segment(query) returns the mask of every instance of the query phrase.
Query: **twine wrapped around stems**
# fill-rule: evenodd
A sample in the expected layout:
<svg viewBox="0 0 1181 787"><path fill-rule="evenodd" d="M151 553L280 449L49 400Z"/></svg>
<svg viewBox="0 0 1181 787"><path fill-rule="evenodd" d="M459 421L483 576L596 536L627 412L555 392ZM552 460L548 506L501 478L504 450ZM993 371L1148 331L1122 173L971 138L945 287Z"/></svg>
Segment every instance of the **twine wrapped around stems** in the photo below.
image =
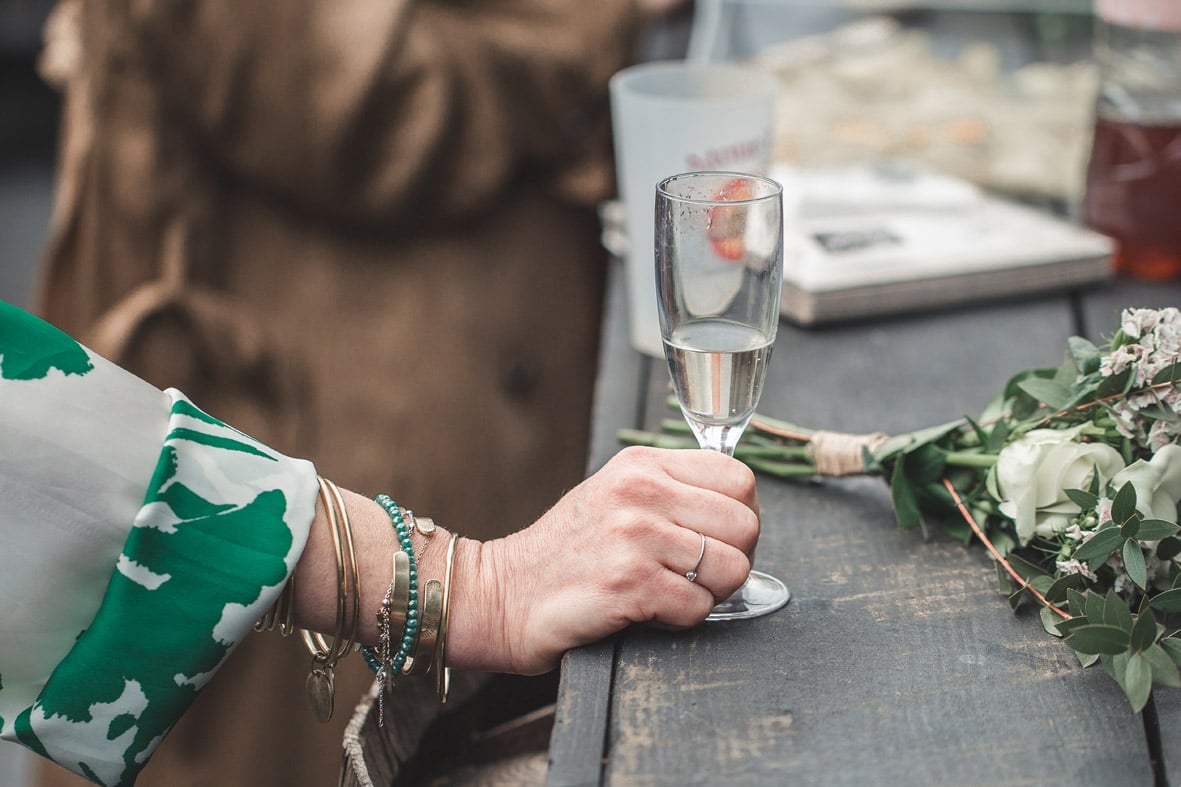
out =
<svg viewBox="0 0 1181 787"><path fill-rule="evenodd" d="M853 434L818 430L812 434L809 441L815 470L819 475L832 476L857 475L865 472L864 457L865 450L872 451L888 441L888 434L881 432L865 434Z"/></svg>

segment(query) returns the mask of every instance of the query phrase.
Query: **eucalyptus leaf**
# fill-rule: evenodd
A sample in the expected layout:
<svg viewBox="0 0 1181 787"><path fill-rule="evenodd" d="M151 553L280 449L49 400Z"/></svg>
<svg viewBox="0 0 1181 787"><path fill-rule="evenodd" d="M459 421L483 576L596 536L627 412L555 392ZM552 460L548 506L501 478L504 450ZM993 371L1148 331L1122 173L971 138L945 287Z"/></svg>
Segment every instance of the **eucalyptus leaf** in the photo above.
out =
<svg viewBox="0 0 1181 787"><path fill-rule="evenodd" d="M1108 527L1098 531L1095 536L1075 550L1072 557L1081 561L1090 563L1094 561L1101 563L1116 549L1125 541L1118 528L1114 527Z"/></svg>
<svg viewBox="0 0 1181 787"><path fill-rule="evenodd" d="M925 444L906 454L906 466L908 475L916 485L937 482L942 478L946 464L947 452L931 444Z"/></svg>
<svg viewBox="0 0 1181 787"><path fill-rule="evenodd" d="M1153 683L1172 688L1181 688L1181 673L1172 659L1158 643L1144 651L1143 655L1151 667Z"/></svg>
<svg viewBox="0 0 1181 787"><path fill-rule="evenodd" d="M1056 373L1057 369L1038 368L1040 369L1027 369L1019 372L1009 378L1003 390L1003 395L1006 400L1011 400L1024 397L1027 401L1030 397L1021 391L1021 384L1030 379L1038 378L1052 380ZM1012 401L1006 402L1011 405Z"/></svg>
<svg viewBox="0 0 1181 787"><path fill-rule="evenodd" d="M1137 413L1140 417L1155 421L1163 421L1172 424L1178 423L1181 419L1179 416L1166 406L1154 404L1141 408Z"/></svg>
<svg viewBox="0 0 1181 787"><path fill-rule="evenodd" d="M1113 655L1103 655L1101 658L1105 660L1110 660L1111 673L1121 688L1127 693L1127 669L1130 659L1133 654L1129 651Z"/></svg>
<svg viewBox="0 0 1181 787"><path fill-rule="evenodd" d="M1076 590L1085 588L1086 584L1086 579L1082 574L1076 573L1069 573L1063 575L1053 582L1043 595L1052 603L1056 604L1066 600L1068 591L1072 589Z"/></svg>
<svg viewBox="0 0 1181 787"><path fill-rule="evenodd" d="M1130 643L1132 650L1139 652L1146 650L1155 644L1159 633L1158 625L1151 611L1146 611L1137 617L1131 632Z"/></svg>
<svg viewBox="0 0 1181 787"><path fill-rule="evenodd" d="M1081 510L1086 511L1093 510L1097 505L1099 500L1098 496L1089 492L1077 489L1065 489L1065 493L1070 500L1080 507ZM1097 474L1092 475L1097 476Z"/></svg>
<svg viewBox="0 0 1181 787"><path fill-rule="evenodd" d="M1125 652L1128 648L1130 640L1128 632L1119 627L1103 624L1088 624L1073 630L1066 639L1066 643L1073 649L1082 653L1093 654L1116 654Z"/></svg>
<svg viewBox="0 0 1181 787"><path fill-rule="evenodd" d="M1137 496L1135 488L1131 482L1126 482L1117 491L1113 500L1111 514L1112 519L1117 525L1121 525L1136 513Z"/></svg>
<svg viewBox="0 0 1181 787"><path fill-rule="evenodd" d="M1124 681L1126 670L1127 659L1129 654L1125 651L1118 654L1098 654L1097 656L1104 671L1118 683L1121 690L1124 688Z"/></svg>
<svg viewBox="0 0 1181 787"><path fill-rule="evenodd" d="M1019 383L1020 389L1024 392L1048 407L1055 410L1062 410L1072 402L1072 392L1066 387L1054 381L1038 378L1030 378Z"/></svg>
<svg viewBox="0 0 1181 787"><path fill-rule="evenodd" d="M989 532L989 534L994 546L1002 556L1009 556L1017 546L1016 540L1006 531Z"/></svg>
<svg viewBox="0 0 1181 787"><path fill-rule="evenodd" d="M1175 637L1166 637L1158 643L1169 656L1175 664L1181 665L1181 640Z"/></svg>
<svg viewBox="0 0 1181 787"><path fill-rule="evenodd" d="M1041 574L1032 577L1028 580L1030 585L1045 597L1055 582L1049 575Z"/></svg>
<svg viewBox="0 0 1181 787"><path fill-rule="evenodd" d="M1131 383L1131 366L1119 373L1102 378L1096 389L1096 396L1099 398L1105 398L1111 396L1117 396L1126 393Z"/></svg>
<svg viewBox="0 0 1181 787"><path fill-rule="evenodd" d="M1096 502L1098 502L1100 482L1100 473L1092 473L1090 482L1087 491L1096 498Z"/></svg>
<svg viewBox="0 0 1181 787"><path fill-rule="evenodd" d="M1078 371L1083 374L1089 374L1099 370L1101 359L1101 353L1094 343L1082 337L1074 336L1068 339L1068 351Z"/></svg>
<svg viewBox="0 0 1181 787"><path fill-rule="evenodd" d="M1057 634L1061 636L1067 636L1073 631L1082 626L1088 624L1088 619L1084 616L1074 617L1067 619L1059 618L1055 613L1056 627ZM1043 608L1052 613L1048 608Z"/></svg>
<svg viewBox="0 0 1181 787"><path fill-rule="evenodd" d="M1086 618L1086 606L1087 596L1084 592L1068 589L1067 598L1069 609L1073 617L1077 618L1081 617Z"/></svg>
<svg viewBox="0 0 1181 787"><path fill-rule="evenodd" d="M1150 599L1150 603L1153 608L1167 614L1181 613L1181 588L1174 588L1155 595Z"/></svg>
<svg viewBox="0 0 1181 787"><path fill-rule="evenodd" d="M1056 637L1061 637L1065 634L1059 629L1059 625L1070 621L1062 618L1047 606L1043 606L1039 613L1041 622L1044 630L1049 634Z"/></svg>
<svg viewBox="0 0 1181 787"><path fill-rule="evenodd" d="M1149 662L1139 653L1135 653L1129 658L1123 683L1127 695L1134 711L1138 713L1143 709L1151 693L1152 687L1152 671Z"/></svg>
<svg viewBox="0 0 1181 787"><path fill-rule="evenodd" d="M1158 541L1172 536L1181 531L1181 527L1174 523L1165 520L1155 519L1145 519L1140 522L1139 529L1135 537L1140 541Z"/></svg>
<svg viewBox="0 0 1181 787"><path fill-rule="evenodd" d="M1132 539L1136 537L1140 529L1141 522L1138 514L1134 514L1125 520L1119 528L1121 536L1127 539Z"/></svg>
<svg viewBox="0 0 1181 787"><path fill-rule="evenodd" d="M905 470L905 455L901 455L895 466L891 482L891 492L894 511L899 527L905 530L912 530L923 525L922 517L918 507L913 486Z"/></svg>
<svg viewBox="0 0 1181 787"><path fill-rule="evenodd" d="M1090 623L1100 623L1104 621L1105 597L1093 592L1086 593L1085 615ZM1130 632L1130 622L1127 628Z"/></svg>
<svg viewBox="0 0 1181 787"><path fill-rule="evenodd" d="M1173 382L1181 381L1181 362L1176 362L1165 367L1155 374L1151 382L1152 385L1156 385Z"/></svg>
<svg viewBox="0 0 1181 787"><path fill-rule="evenodd" d="M1109 592L1103 599L1103 611L1102 622L1109 625L1117 626L1130 634L1134 625L1134 618L1125 601L1115 592Z"/></svg>
<svg viewBox="0 0 1181 787"><path fill-rule="evenodd" d="M921 445L932 443L944 437L950 433L966 425L966 420L962 418L943 424L889 437L887 441L872 452L877 460L884 463L898 454Z"/></svg>
<svg viewBox="0 0 1181 787"><path fill-rule="evenodd" d="M1142 551L1139 545L1135 540L1130 539L1124 542L1122 549L1122 555L1125 571L1136 586L1143 590L1147 588L1147 575L1146 562Z"/></svg>
<svg viewBox="0 0 1181 787"><path fill-rule="evenodd" d="M1165 562L1181 554L1181 538L1169 537L1161 540L1157 547L1156 553L1158 558Z"/></svg>
<svg viewBox="0 0 1181 787"><path fill-rule="evenodd" d="M1072 359L1068 354L1057 369L1053 378L1053 381L1073 393L1073 389L1076 381L1080 375Z"/></svg>
<svg viewBox="0 0 1181 787"><path fill-rule="evenodd" d="M991 453L998 453L1007 444L1010 434L1010 429L1008 423L1001 419L994 424L989 434L988 440L986 444L986 449Z"/></svg>

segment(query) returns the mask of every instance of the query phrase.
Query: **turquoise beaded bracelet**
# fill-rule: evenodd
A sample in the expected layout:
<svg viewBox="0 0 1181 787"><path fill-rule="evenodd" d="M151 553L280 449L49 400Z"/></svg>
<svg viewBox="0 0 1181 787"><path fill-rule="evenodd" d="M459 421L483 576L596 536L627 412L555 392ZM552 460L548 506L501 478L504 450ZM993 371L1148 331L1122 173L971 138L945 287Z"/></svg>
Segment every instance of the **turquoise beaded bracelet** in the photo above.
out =
<svg viewBox="0 0 1181 787"><path fill-rule="evenodd" d="M390 661L390 675L398 675L413 647L418 635L419 620L418 615L418 576L411 538L401 510L392 498L384 494L380 494L374 499L388 512L402 551L408 556L410 570L409 593L405 621L400 642ZM365 647L362 651L365 661L375 673L380 673L382 665L381 660L371 648ZM388 632L385 636L391 636L393 632Z"/></svg>

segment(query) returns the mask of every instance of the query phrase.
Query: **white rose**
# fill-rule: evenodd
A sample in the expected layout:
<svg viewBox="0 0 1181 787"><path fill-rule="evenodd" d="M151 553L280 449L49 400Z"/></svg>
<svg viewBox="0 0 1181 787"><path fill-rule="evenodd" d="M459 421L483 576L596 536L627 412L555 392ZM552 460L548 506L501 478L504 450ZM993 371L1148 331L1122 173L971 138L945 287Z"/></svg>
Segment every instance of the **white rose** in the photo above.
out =
<svg viewBox="0 0 1181 787"><path fill-rule="evenodd" d="M1024 546L1035 534L1048 536L1063 532L1081 509L1064 493L1066 489L1088 489L1093 473L1098 469L1101 485L1125 467L1122 458L1115 449L1103 443L1081 443L1076 441L1082 426L1066 430L1041 429L1031 431L1001 450L995 468L996 492L1000 501L1000 512L1015 522L1019 542Z"/></svg>
<svg viewBox="0 0 1181 787"><path fill-rule="evenodd" d="M1126 482L1131 482L1136 491L1138 511L1146 518L1177 522L1177 503L1181 496L1181 447L1174 445L1165 445L1158 450L1150 461L1137 460L1112 476L1113 487L1118 491Z"/></svg>

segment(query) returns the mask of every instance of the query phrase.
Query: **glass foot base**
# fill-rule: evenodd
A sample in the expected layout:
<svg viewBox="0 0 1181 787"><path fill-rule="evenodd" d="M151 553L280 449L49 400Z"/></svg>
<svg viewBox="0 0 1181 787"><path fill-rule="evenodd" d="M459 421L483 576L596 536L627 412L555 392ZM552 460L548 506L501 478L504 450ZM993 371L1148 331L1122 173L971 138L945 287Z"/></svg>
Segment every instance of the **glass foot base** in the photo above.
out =
<svg viewBox="0 0 1181 787"><path fill-rule="evenodd" d="M771 613L785 606L791 598L790 592L783 582L766 573L752 570L745 583L733 595L717 605L706 618L707 621L734 620L752 618Z"/></svg>

